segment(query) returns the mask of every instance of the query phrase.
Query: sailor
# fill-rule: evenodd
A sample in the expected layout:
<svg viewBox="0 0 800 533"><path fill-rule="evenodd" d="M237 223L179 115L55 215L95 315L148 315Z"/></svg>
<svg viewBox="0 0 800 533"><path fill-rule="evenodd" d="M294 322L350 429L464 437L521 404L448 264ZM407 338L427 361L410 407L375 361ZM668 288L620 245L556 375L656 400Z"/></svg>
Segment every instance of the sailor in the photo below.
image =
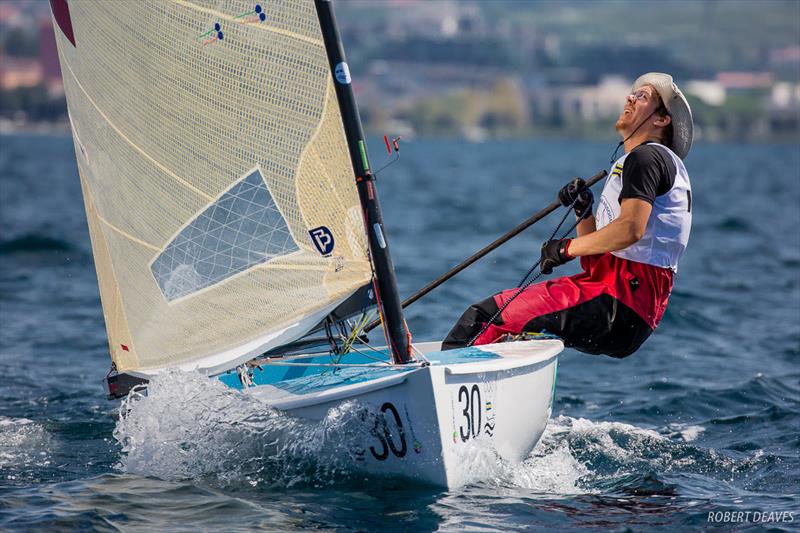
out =
<svg viewBox="0 0 800 533"><path fill-rule="evenodd" d="M547 275L556 267L579 257L583 271L577 275L550 280L530 286L517 296L487 328L487 323L519 289L509 289L469 307L454 326L443 343L443 350L465 346L474 338L474 345L491 343L527 332L546 332L559 336L567 346L588 353L623 358L635 352L656 328L665 312L680 258L687 245L690 231L692 202L689 178L683 161L692 146L693 126L690 106L670 75L661 73L647 73L635 81L616 125L625 154L614 162L601 195L596 215L592 215L593 195L581 179L575 179L561 189L558 196L564 206L573 206L578 221L577 238L548 241L542 245L540 269Z"/></svg>

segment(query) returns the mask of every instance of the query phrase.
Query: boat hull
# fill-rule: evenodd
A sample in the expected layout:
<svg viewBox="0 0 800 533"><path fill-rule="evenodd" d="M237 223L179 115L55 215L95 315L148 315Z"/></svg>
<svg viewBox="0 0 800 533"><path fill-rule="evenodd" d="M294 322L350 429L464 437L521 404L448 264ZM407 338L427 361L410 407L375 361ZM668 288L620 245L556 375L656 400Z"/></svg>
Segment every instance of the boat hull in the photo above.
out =
<svg viewBox="0 0 800 533"><path fill-rule="evenodd" d="M430 351L438 348L438 343L418 345L431 361L430 365L372 380L332 387L306 394L291 393L269 384L250 387L248 393L260 396L275 407L307 419L322 420L346 401L362 409L365 430L362 437L352 444L350 454L357 469L374 475L410 478L423 483L452 488L480 479L485 470L480 465L486 454L513 463L522 461L531 451L543 433L550 415L555 384L558 353L563 349L563 344L556 340L505 343L484 347L442 352Z"/></svg>

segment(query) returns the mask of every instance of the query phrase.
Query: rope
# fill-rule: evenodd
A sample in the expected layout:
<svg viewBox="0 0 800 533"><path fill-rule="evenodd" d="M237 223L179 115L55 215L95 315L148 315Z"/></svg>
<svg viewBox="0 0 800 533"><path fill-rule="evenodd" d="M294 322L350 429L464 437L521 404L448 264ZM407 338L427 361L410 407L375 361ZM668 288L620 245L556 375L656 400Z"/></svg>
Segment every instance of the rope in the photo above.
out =
<svg viewBox="0 0 800 533"><path fill-rule="evenodd" d="M562 218L553 231L548 241L553 239L558 231L561 227L568 217L570 213L571 205L569 210L567 210ZM539 264L538 260L528 271L525 275L520 281L517 285L519 287L523 285ZM568 234L571 233L572 229L566 233Z"/></svg>
<svg viewBox="0 0 800 533"><path fill-rule="evenodd" d="M467 346L473 346L474 342L487 330L508 306L511 302L542 276L541 270L534 276L530 280L526 281L531 274L540 266L541 260L541 256L527 272L518 285L519 289L509 298L485 324L481 330L470 340ZM568 207L565 214L550 236L548 241L553 240L556 234L568 217L577 198ZM562 239L573 232L582 219L580 218L563 234Z"/></svg>
<svg viewBox="0 0 800 533"><path fill-rule="evenodd" d="M314 367L356 367L361 368L365 367L372 368L380 368L401 370L410 368L417 365L394 365L388 362L380 363L382 364L372 363L364 363L346 364L342 363L338 364L334 363L296 363L276 361L268 361L261 364L280 366L291 366Z"/></svg>
<svg viewBox="0 0 800 533"><path fill-rule="evenodd" d="M372 356L354 347L350 348L355 352L375 361L381 362L390 363L384 359ZM383 354L383 352L379 351L368 345L366 345L369 349L377 353Z"/></svg>

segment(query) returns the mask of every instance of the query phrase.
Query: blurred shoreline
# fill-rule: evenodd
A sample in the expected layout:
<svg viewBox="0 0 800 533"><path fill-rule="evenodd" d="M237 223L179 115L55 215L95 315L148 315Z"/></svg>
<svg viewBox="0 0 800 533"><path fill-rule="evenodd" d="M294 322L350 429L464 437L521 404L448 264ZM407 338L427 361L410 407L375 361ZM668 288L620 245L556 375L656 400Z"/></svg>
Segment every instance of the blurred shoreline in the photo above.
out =
<svg viewBox="0 0 800 533"><path fill-rule="evenodd" d="M646 71L670 72L692 105L696 141L800 142L800 5L794 0L765 0L757 4L701 0L690 3L637 2L633 0L603 0L598 2L493 0L485 2L445 0L337 0L337 15L348 55L357 100L364 128L369 134L429 138L455 138L475 142L508 139L534 139L615 140L614 125L634 79ZM47 0L3 0L0 4L0 132L54 132L69 128L54 29ZM624 21L625 31L607 31Z"/></svg>
<svg viewBox="0 0 800 533"><path fill-rule="evenodd" d="M428 133L403 135L402 142L444 141L465 141L472 144L526 141L593 141L615 143L620 140L614 130L613 123L609 122L604 130L597 128L589 132L575 132L568 130L543 129L539 131L518 132L496 136L482 134L478 136L440 133ZM0 119L0 137L7 136L27 135L63 137L71 137L69 120L30 122L21 122ZM800 134L782 135L775 134L758 138L726 137L707 138L696 132L694 144L732 144L743 143L759 145L781 144L796 145L800 140ZM392 131L364 128L367 136L379 139L385 134L392 135Z"/></svg>

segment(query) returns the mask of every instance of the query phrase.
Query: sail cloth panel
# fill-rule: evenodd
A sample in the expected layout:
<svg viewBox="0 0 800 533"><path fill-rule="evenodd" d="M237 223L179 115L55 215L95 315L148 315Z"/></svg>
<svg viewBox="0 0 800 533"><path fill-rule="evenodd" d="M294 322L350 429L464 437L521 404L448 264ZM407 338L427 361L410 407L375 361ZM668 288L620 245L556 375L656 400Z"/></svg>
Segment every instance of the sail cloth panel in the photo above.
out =
<svg viewBox="0 0 800 533"><path fill-rule="evenodd" d="M341 119L313 0L250 0L98 2L70 0L66 7L75 42L54 24L111 351L117 369L147 374L172 366L220 371L239 363L253 352L300 337L326 312L372 279L364 228Z"/></svg>

